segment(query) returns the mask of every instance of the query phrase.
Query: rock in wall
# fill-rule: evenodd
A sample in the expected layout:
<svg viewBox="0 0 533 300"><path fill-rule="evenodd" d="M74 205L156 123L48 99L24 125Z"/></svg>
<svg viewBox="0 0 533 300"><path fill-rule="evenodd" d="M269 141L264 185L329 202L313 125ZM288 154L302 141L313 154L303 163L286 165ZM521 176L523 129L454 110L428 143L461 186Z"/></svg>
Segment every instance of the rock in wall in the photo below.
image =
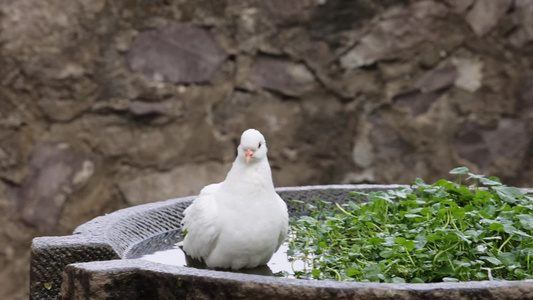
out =
<svg viewBox="0 0 533 300"><path fill-rule="evenodd" d="M533 2L526 0L350 0L190 0L62 1L0 0L0 278L2 299L24 299L26 295L29 247L32 236L65 234L89 219L122 207L197 193L203 185L222 180L231 164L240 133L251 126L262 131L266 137L276 186L340 183L408 183L418 176L431 181L446 175L453 166L466 165L476 172L498 175L511 184L530 187L533 167L531 139L533 108Z"/></svg>

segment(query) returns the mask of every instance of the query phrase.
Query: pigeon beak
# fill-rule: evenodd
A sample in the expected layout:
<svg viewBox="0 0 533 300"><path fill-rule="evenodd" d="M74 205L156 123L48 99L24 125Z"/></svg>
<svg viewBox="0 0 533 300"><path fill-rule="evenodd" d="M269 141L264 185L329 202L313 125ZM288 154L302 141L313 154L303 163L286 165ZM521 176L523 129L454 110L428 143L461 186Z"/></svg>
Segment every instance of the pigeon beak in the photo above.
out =
<svg viewBox="0 0 533 300"><path fill-rule="evenodd" d="M247 150L245 150L246 162L247 163L249 163L252 157L253 157L254 151L249 149Z"/></svg>

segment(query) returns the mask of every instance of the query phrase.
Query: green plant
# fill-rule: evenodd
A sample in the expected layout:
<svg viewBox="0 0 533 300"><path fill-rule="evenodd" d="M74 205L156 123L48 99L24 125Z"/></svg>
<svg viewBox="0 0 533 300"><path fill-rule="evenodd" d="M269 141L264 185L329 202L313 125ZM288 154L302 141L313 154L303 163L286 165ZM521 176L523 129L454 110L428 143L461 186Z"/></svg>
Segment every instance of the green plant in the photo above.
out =
<svg viewBox="0 0 533 300"><path fill-rule="evenodd" d="M466 167L453 169L450 173L459 175L459 184L442 179L430 185L417 178L410 188L370 193L352 192L353 201L341 205L316 199L316 205L305 204L309 213L292 221L292 234L289 254L292 260L304 260L307 267L302 271L294 272L297 278L333 279L342 281L405 282L419 283L423 282L462 281L496 279L516 280L533 278L532 263L533 245L533 198L516 188L503 185L498 178L472 174ZM466 181L474 182L471 186L463 185L461 179L466 175Z"/></svg>

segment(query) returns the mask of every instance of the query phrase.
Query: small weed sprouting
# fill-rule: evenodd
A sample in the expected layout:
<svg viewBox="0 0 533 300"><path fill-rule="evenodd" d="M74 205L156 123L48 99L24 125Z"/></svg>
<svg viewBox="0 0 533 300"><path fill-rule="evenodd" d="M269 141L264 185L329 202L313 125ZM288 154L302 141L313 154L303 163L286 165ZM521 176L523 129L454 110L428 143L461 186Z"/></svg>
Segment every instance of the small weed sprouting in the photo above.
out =
<svg viewBox="0 0 533 300"><path fill-rule="evenodd" d="M459 176L459 184L442 179L431 185L417 178L410 188L367 193L352 192L353 201L341 205L316 199L316 205L307 204L308 215L293 220L289 254L293 255L291 260L304 260L307 269L294 273L297 278L331 279L342 281L361 281L402 283L445 282L500 279L519 280L533 278L533 216L533 197L524 194L519 189L502 184L498 178L472 174L465 166L449 172ZM471 187L463 184L464 180L472 183Z"/></svg>

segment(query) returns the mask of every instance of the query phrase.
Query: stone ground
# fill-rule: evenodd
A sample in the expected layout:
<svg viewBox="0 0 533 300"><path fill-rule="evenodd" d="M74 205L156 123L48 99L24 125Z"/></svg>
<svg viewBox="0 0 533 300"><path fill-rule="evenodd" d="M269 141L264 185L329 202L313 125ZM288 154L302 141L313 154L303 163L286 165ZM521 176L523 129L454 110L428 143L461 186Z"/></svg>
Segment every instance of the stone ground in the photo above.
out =
<svg viewBox="0 0 533 300"><path fill-rule="evenodd" d="M0 299L22 299L27 298L29 246L34 236L70 234L75 227L97 216L128 206L198 193L203 185L222 180L231 164L240 133L251 126L262 131L266 137L276 186L340 183L408 183L418 176L432 181L445 176L451 168L465 164L475 172L498 175L511 185L530 186L533 173L533 57L533 2L528 0L361 0L353 1L331 0L176 0L135 0L121 1L95 0L0 1L0 211Z"/></svg>

